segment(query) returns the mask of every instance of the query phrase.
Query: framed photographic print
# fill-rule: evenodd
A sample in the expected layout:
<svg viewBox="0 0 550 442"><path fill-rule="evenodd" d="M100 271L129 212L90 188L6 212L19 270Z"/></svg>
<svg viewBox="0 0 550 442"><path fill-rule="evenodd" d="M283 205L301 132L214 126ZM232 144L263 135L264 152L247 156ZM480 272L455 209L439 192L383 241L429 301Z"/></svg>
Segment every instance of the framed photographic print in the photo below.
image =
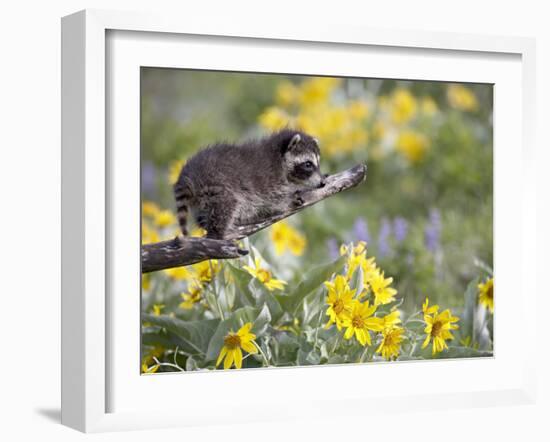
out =
<svg viewBox="0 0 550 442"><path fill-rule="evenodd" d="M534 369L529 361L516 358L517 348L530 348L535 325L524 319L535 292L524 267L535 246L532 224L534 185L530 178L534 43L528 39L333 28L329 33L318 28L214 27L205 21L88 10L63 18L63 337L62 421L84 432L327 416L360 403L363 414L375 400L377 410L464 407L470 404L526 403L533 399ZM248 402L244 391L256 391L256 406L245 413L234 411ZM527 324L522 337L513 329L518 320Z"/></svg>

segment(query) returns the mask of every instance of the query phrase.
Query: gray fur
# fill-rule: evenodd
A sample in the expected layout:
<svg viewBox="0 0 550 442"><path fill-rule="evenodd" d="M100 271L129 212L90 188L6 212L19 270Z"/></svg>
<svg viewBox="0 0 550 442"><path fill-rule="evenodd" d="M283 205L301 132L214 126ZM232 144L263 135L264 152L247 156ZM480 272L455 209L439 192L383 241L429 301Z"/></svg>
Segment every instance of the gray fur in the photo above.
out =
<svg viewBox="0 0 550 442"><path fill-rule="evenodd" d="M300 200L300 191L324 186L325 175L320 172L319 163L320 151L316 140L305 133L286 129L259 140L253 140L240 144L219 143L208 147L200 151L185 164L174 187L178 217L183 234L187 236L187 214L190 210L199 225L208 231L207 237L222 239L232 233L237 225L252 224L286 210Z"/></svg>

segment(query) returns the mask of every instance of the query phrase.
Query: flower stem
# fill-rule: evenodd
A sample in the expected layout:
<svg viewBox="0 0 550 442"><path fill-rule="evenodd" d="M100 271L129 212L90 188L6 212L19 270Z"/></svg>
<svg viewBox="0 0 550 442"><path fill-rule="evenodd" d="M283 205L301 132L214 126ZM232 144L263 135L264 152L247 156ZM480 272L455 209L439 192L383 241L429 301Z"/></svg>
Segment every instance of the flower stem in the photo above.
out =
<svg viewBox="0 0 550 442"><path fill-rule="evenodd" d="M186 371L183 368L176 364L173 364L165 362L161 362L155 357L154 356L154 360L158 366L165 366L175 368L182 372Z"/></svg>
<svg viewBox="0 0 550 442"><path fill-rule="evenodd" d="M364 361L364 359L367 354L369 347L367 346L365 346L365 349L361 355L360 360L359 358L359 363L363 363Z"/></svg>
<svg viewBox="0 0 550 442"><path fill-rule="evenodd" d="M264 361L266 367L269 367L269 362L265 354L258 343L256 341L252 341L254 345L255 345L262 357Z"/></svg>
<svg viewBox="0 0 550 442"><path fill-rule="evenodd" d="M321 326L322 316L323 312L323 308L320 309L320 310L318 322L316 330L314 344L314 348L317 348L318 341L318 337L319 329Z"/></svg>
<svg viewBox="0 0 550 442"><path fill-rule="evenodd" d="M407 320L403 323L403 327L404 326L412 320L412 321L419 322L424 322L421 320L413 320L415 317L422 313L422 311L418 311L416 312L407 318Z"/></svg>
<svg viewBox="0 0 550 442"><path fill-rule="evenodd" d="M337 347L340 342L340 335L337 335L334 345L332 349L331 354L335 354L333 353L335 352Z"/></svg>

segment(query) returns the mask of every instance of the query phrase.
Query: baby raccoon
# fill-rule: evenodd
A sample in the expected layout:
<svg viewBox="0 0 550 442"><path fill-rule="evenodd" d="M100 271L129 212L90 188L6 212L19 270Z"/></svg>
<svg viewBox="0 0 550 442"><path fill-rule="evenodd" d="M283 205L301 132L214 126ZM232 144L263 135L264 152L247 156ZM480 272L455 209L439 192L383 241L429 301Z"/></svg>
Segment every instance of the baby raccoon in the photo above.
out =
<svg viewBox="0 0 550 442"><path fill-rule="evenodd" d="M319 166L320 152L317 140L306 134L298 131L285 129L262 139L250 141L240 144L219 143L201 150L185 164L174 187L178 219L183 234L187 236L187 215L189 210L199 226L207 230L207 237L216 239L233 238L237 236L236 226L254 223L287 210L299 200L299 191L324 187L326 175L322 174Z"/></svg>

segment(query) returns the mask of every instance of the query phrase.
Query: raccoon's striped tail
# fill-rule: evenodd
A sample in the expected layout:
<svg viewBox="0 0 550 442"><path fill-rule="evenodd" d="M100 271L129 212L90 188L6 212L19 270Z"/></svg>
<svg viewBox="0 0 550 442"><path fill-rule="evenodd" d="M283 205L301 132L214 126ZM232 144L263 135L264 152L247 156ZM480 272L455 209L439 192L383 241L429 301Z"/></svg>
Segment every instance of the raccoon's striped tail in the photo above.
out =
<svg viewBox="0 0 550 442"><path fill-rule="evenodd" d="M183 236L188 236L187 221L189 209L189 201L192 195L190 188L186 185L179 182L174 185L174 192L176 203L177 217Z"/></svg>

